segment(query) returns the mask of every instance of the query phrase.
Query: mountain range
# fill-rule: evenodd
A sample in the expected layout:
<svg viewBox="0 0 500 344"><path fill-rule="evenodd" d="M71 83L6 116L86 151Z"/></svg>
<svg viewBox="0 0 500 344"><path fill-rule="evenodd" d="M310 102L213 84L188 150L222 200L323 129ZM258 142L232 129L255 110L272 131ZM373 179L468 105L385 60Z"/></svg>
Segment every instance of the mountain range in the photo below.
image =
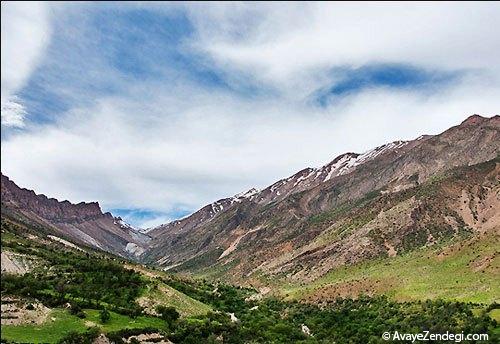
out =
<svg viewBox="0 0 500 344"><path fill-rule="evenodd" d="M341 155L320 168L306 168L261 190L252 189L207 205L187 217L153 228L145 233L136 229L109 213L103 213L97 203L79 203L61 202L19 187L5 175L1 177L2 217L38 226L50 235L176 272L187 272L238 281L250 280L266 276L282 277L292 281L313 281L342 266L350 266L381 258L393 257L451 240L491 234L498 235L500 228L500 115L489 118L473 115L460 124L434 136L424 135L414 140L391 142L362 154L349 152Z"/></svg>

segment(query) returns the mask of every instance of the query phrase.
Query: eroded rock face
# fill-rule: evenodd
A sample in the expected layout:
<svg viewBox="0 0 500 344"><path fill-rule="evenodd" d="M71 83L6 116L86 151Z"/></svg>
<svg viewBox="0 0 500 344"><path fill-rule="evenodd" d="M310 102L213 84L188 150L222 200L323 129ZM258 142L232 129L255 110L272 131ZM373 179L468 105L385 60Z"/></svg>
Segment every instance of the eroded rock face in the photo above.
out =
<svg viewBox="0 0 500 344"><path fill-rule="evenodd" d="M1 255L1 270L2 274L6 273L11 274L17 274L22 275L32 270L32 268L36 265L36 261L35 257L30 256L23 254L9 251L5 250L2 250Z"/></svg>
<svg viewBox="0 0 500 344"><path fill-rule="evenodd" d="M143 246L150 238L126 224L119 218L115 218L109 213L103 213L97 202L72 204L68 201L59 201L41 194L37 195L34 191L18 187L14 182L2 174L1 179L1 193L2 215L18 220L38 225L48 230L58 237L66 238L76 243L90 246L124 256L135 256L135 252L141 252ZM129 249L133 246L134 250Z"/></svg>
<svg viewBox="0 0 500 344"><path fill-rule="evenodd" d="M80 223L85 221L103 218L112 218L111 213L102 213L99 204L96 202L73 204L68 201L64 201L60 202L56 199L48 197L42 194L37 195L34 191L18 187L14 182L2 174L1 177L1 192L2 202L8 206L34 212L40 216L54 223Z"/></svg>
<svg viewBox="0 0 500 344"><path fill-rule="evenodd" d="M487 202L475 207L484 213L475 227L491 230L498 227L497 219L487 214L500 213L492 192L498 192L490 181L498 181L498 169L489 164L489 177L472 169L464 184L459 180L447 182L429 191L426 185L444 176L448 171L481 163L495 159L500 151L500 117L484 118L475 114L460 124L436 136L425 135L411 141L397 141L376 148L363 154L345 153L319 169L307 168L288 178L283 179L258 192L253 192L247 197L234 201L234 197L217 201L186 218L161 226L149 232L155 238L142 257L145 261L176 269L194 271L216 267L231 271L228 275L237 278L246 278L257 272L280 274L304 280L316 278L336 266L355 263L380 256L394 256L401 252L432 243L444 236L456 235L461 229L472 230L468 211L462 212L446 199L460 197L462 188L491 189L486 198L478 201L478 196L474 196L474 202ZM439 197L425 198L425 192L437 192Z"/></svg>

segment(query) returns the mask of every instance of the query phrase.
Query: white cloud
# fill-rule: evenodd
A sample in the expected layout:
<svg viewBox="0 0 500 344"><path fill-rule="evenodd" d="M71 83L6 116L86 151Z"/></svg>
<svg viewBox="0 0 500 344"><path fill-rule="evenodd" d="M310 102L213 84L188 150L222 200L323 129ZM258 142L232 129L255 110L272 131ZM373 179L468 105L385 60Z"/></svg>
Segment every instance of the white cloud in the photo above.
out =
<svg viewBox="0 0 500 344"><path fill-rule="evenodd" d="M500 21L497 4L424 4L418 5L376 4L250 5L236 3L228 6L200 4L188 8L197 32L185 47L208 54L201 63L211 63L236 83L242 78L249 78L277 90L276 95L246 96L221 89L203 87L192 83L179 71L171 81L131 81L116 74L92 40L95 30L71 57L71 75L76 81L82 65L86 84L92 85L96 78L112 80L121 91L113 96L92 97L92 103L78 103L51 124L35 125L2 141L2 171L19 184L58 198L79 201L99 200L105 208L136 208L168 213L179 207L194 209L214 200L254 187L262 188L307 166L319 166L347 151L360 152L392 140L414 138L424 133L435 134L459 122L472 113L491 115L498 111L499 77L496 61L500 59L498 37L491 24ZM409 63L421 68L455 69L477 69L452 85L429 94L413 90L371 88L344 98L337 104L324 108L313 107L304 100L308 94L332 81L324 76L331 67L346 64L360 65L381 62ZM61 90L68 99L83 95L76 84ZM49 54L51 67L68 61L58 51ZM90 50L91 56L81 56L82 62L78 64L79 55ZM70 35L74 40L83 35Z"/></svg>
<svg viewBox="0 0 500 344"><path fill-rule="evenodd" d="M325 70L332 66L347 65L359 66L367 63L393 62L414 64L421 67L451 69L474 68L485 68L499 72L497 60L500 49L500 37L496 26L500 19L500 4L471 2L453 3L334 3L293 4L268 4L258 7L254 4L237 5L235 12L223 5L207 11L201 6L190 6L192 17L200 29L200 40L194 42L195 47L211 55L220 66L247 71L262 80L273 83L295 95L298 87L307 91L317 86ZM256 21L252 15L260 19Z"/></svg>
<svg viewBox="0 0 500 344"><path fill-rule="evenodd" d="M148 229L149 228L153 228L158 226L169 222L174 220L166 216L158 216L143 222L138 225L138 228Z"/></svg>
<svg viewBox="0 0 500 344"><path fill-rule="evenodd" d="M42 2L1 2L1 105L2 125L23 126L26 113L24 108L14 96L25 84L41 58L50 39L49 6Z"/></svg>
<svg viewBox="0 0 500 344"><path fill-rule="evenodd" d="M487 90L477 89L472 81L463 83L456 88L426 98L418 93L396 92L385 89L372 90L353 96L336 108L312 110L305 106L300 108L278 101L274 102L237 99L213 92L182 88L157 90L159 95L148 99L148 109L143 108L143 93L132 99L112 98L102 99L96 108L74 111L55 125L42 127L17 135L2 143L3 172L22 185L34 187L39 191L60 198L68 198L73 201L98 200L107 208L142 208L168 212L174 207L180 204L193 209L219 198L231 195L254 186L260 188L307 166L320 166L345 151L362 151L391 140L414 138L424 133L434 134L460 122L468 115L477 112L492 116L496 108L498 89ZM185 104L182 100L189 96L190 104ZM17 159L28 154L30 159ZM177 112L169 112L167 108L175 108Z"/></svg>
<svg viewBox="0 0 500 344"><path fill-rule="evenodd" d="M18 98L13 96L8 99L4 101L2 101L1 106L1 125L7 127L24 127L25 123L24 122L26 114L25 108Z"/></svg>

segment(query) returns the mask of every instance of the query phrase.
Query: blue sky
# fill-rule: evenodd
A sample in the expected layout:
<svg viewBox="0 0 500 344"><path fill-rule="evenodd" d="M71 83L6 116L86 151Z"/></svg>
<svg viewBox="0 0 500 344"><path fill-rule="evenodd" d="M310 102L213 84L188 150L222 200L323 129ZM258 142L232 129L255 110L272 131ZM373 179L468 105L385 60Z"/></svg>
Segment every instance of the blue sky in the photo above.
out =
<svg viewBox="0 0 500 344"><path fill-rule="evenodd" d="M51 196L76 202L98 200L101 206L137 226L151 226L183 216L212 201L255 187L262 188L305 167L323 165L345 151L362 151L391 140L414 138L424 133L438 133L475 112L488 116L498 111L500 42L495 24L500 20L500 7L497 3L425 4L338 4L306 3L268 4L246 3L39 3L31 4L2 2L2 171L19 184Z"/></svg>
<svg viewBox="0 0 500 344"><path fill-rule="evenodd" d="M466 76L466 71L455 70L451 71L433 70L428 70L404 64L369 64L356 68L349 67L341 68L337 68L330 72L332 75L338 77L338 81L329 85L325 89L312 93L313 100L322 106L328 106L331 102L349 95L361 92L367 89L379 88L383 87L396 90L413 90L419 92L434 92L439 88L444 88L449 87L451 83L459 82L461 77Z"/></svg>

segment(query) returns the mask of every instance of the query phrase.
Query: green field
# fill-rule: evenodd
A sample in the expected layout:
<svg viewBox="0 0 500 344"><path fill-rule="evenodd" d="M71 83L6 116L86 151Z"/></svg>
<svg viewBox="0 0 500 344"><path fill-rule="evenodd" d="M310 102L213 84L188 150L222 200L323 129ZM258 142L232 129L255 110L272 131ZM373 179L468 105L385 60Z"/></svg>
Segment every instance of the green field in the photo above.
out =
<svg viewBox="0 0 500 344"><path fill-rule="evenodd" d="M49 315L46 322L40 325L21 325L17 326L11 325L2 325L1 338L19 342L41 342L54 343L64 336L64 334L70 331L77 331L81 332L85 331L86 327L83 320L69 314L66 310L60 309L54 309ZM55 317L55 322L50 319Z"/></svg>
<svg viewBox="0 0 500 344"><path fill-rule="evenodd" d="M290 284L281 289L288 299L307 299L308 297L321 294L327 295L339 290L350 288L357 291L361 294L366 293L385 294L398 301L437 299L453 300L488 304L499 300L500 292L500 273L499 240L497 236L492 235L481 239L453 245L448 249L434 248L426 248L393 258L389 258L349 267L345 267L334 270L323 277L305 286Z"/></svg>
<svg viewBox="0 0 500 344"><path fill-rule="evenodd" d="M134 319L126 316L111 312L111 317L109 322L105 324L101 324L99 318L99 311L90 309L84 310L86 318L82 319L70 314L67 310L61 309L53 309L46 320L42 325L21 325L17 326L11 325L2 325L1 338L17 342L32 342L55 343L71 331L83 332L90 327L98 327L104 332L111 332L127 328L144 328L151 327L160 328L164 327L165 322L158 318L145 316L140 316Z"/></svg>

